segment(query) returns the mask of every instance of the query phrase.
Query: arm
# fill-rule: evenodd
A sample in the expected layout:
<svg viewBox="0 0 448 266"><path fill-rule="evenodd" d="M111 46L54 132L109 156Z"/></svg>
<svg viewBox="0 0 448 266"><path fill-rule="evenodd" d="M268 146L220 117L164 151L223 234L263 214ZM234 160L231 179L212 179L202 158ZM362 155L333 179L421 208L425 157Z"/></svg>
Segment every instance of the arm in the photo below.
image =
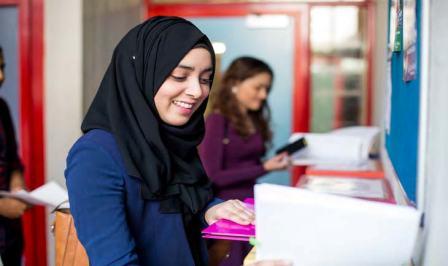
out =
<svg viewBox="0 0 448 266"><path fill-rule="evenodd" d="M225 187L234 185L246 181L252 180L266 173L265 169L261 163L257 165L227 169L224 168L224 145L221 141L224 139L226 122L223 116L216 114L211 114L206 121L206 133L203 141L200 147L201 160L208 175L215 184L220 187Z"/></svg>
<svg viewBox="0 0 448 266"><path fill-rule="evenodd" d="M6 140L6 158L8 165L9 170L12 174L11 175L11 188L14 185L19 185L22 186L17 188L20 189L24 188L22 173L23 171L23 165L17 152L17 145L14 127L8 106L4 100L0 98L0 118L4 128L4 132Z"/></svg>
<svg viewBox="0 0 448 266"><path fill-rule="evenodd" d="M2 148L6 149L6 158L7 162L8 170L11 171L11 175L9 178L9 190L14 191L19 190L24 188L24 184L23 180L22 171L23 167L17 154L17 147L14 130L10 113L8 107L6 103L3 99L0 99L0 124L1 122L4 130L3 134L6 140L6 146ZM27 207L27 206L24 202L11 198L0 198L0 216L3 216L12 219L20 218L23 214Z"/></svg>
<svg viewBox="0 0 448 266"><path fill-rule="evenodd" d="M88 143L83 143L72 149L67 160L67 168L65 174L69 197L71 212L73 216L78 236L86 250L92 265L138 265L138 258L135 252L135 244L127 224L125 205L125 193L123 173L110 155L96 144Z"/></svg>

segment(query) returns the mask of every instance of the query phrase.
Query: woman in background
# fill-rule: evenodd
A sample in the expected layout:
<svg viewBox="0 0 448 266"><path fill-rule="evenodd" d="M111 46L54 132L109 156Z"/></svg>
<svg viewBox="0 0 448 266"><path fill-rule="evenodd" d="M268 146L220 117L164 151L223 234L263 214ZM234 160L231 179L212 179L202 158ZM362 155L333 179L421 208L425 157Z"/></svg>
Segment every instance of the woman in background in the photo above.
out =
<svg viewBox="0 0 448 266"><path fill-rule="evenodd" d="M17 146L13 123L7 103L0 97L0 190L11 191L18 191L24 189L23 166L17 152ZM17 199L5 197L0 199L0 256L2 261L5 266L20 266L23 249L23 238L21 218L27 208L27 204ZM4 70L5 64L2 47L0 45L0 88L5 80Z"/></svg>
<svg viewBox="0 0 448 266"><path fill-rule="evenodd" d="M214 96L211 113L206 120L206 134L200 148L200 155L206 171L212 181L214 191L216 196L225 200L230 199L236 199L243 200L249 197L253 197L253 188L257 178L269 172L286 169L288 164L287 155L281 154L273 157L263 162L262 160L271 141L272 135L269 125L270 119L270 112L267 100L273 79L273 71L266 63L258 59L250 57L241 57L234 60L224 74L221 86ZM232 242L230 256L219 265L240 265L249 248L245 242ZM218 241L211 247L217 253L221 253L228 248L228 242Z"/></svg>
<svg viewBox="0 0 448 266"><path fill-rule="evenodd" d="M262 160L271 141L272 135L269 125L270 119L270 110L266 100L270 90L273 78L273 73L270 67L261 60L250 57L240 57L233 61L223 76L222 83L213 100L212 111L206 120L206 133L200 148L200 155L206 171L212 181L216 197L224 199L236 199L243 200L248 197L253 197L253 187L257 178L271 171L285 170L288 164L285 153L275 156L263 162Z"/></svg>

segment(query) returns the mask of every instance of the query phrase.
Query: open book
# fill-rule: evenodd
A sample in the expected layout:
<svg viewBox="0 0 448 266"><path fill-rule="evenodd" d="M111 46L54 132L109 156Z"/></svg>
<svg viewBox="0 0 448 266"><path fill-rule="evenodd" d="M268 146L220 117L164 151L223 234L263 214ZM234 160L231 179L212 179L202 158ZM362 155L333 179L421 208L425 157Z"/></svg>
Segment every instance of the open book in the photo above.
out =
<svg viewBox="0 0 448 266"><path fill-rule="evenodd" d="M342 164L354 164L366 161L369 159L369 155L375 145L379 133L379 129L375 127L350 127L346 128L338 129L328 133L295 133L290 137L289 142L292 142L304 136L307 141L307 147L297 152L292 155L293 165Z"/></svg>
<svg viewBox="0 0 448 266"><path fill-rule="evenodd" d="M24 190L14 192L6 191L0 191L0 196L5 197L9 197L18 199L23 201L29 204L36 205L41 205L50 207L54 208L62 204L65 205L59 207L68 207L68 194L66 190L56 183L52 181L41 186L29 192Z"/></svg>

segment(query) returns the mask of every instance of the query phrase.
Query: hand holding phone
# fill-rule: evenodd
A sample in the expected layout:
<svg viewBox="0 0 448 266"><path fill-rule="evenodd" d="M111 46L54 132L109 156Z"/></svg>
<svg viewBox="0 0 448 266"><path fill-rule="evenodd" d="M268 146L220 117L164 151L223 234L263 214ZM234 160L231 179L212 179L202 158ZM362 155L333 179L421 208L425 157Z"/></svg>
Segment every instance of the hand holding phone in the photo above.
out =
<svg viewBox="0 0 448 266"><path fill-rule="evenodd" d="M303 137L291 143L289 143L276 150L276 154L284 153L285 152L289 155L291 155L296 152L306 147L306 141L304 137Z"/></svg>

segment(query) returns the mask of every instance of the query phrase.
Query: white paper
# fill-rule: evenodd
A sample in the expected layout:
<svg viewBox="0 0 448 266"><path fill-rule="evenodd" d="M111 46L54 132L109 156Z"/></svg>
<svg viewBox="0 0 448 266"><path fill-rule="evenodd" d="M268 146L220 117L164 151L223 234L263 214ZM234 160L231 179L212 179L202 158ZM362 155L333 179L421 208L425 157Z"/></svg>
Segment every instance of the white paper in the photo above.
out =
<svg viewBox="0 0 448 266"><path fill-rule="evenodd" d="M291 155L293 165L340 164L356 164L368 160L370 152L377 142L380 130L376 127L355 126L338 129L328 133L295 133L290 137L289 142L296 140L301 137L305 137L307 145L305 148Z"/></svg>
<svg viewBox="0 0 448 266"><path fill-rule="evenodd" d="M377 170L377 165L376 167L377 162L373 160L364 160L366 161L354 162L348 162L337 164L332 163L319 165L315 165L310 167L310 169L315 170L322 170L343 171L373 171Z"/></svg>
<svg viewBox="0 0 448 266"><path fill-rule="evenodd" d="M361 139L356 137L333 135L326 133L294 133L289 140L291 142L301 137L305 137L307 145L305 148L295 153L291 157L293 165L329 164L342 163L351 162L358 162L362 160L366 160L368 158L368 154L363 154L363 143Z"/></svg>
<svg viewBox="0 0 448 266"><path fill-rule="evenodd" d="M41 186L30 192L23 190L18 191L14 192L4 191L0 191L0 195L6 197L10 197L14 198L19 199L30 204L37 205L41 205L48 206L54 208L64 202L68 200L68 194L66 190L65 190L55 182L50 182ZM64 207L69 207L66 203Z"/></svg>
<svg viewBox="0 0 448 266"><path fill-rule="evenodd" d="M386 199L386 194L384 190L383 181L382 179L369 179L349 178L345 178L330 176L308 176L308 180L302 187L315 192L323 193L327 193L347 196L354 197L360 197L376 199Z"/></svg>
<svg viewBox="0 0 448 266"><path fill-rule="evenodd" d="M361 139L362 143L362 154L369 154L373 149L376 144L379 144L379 136L380 130L378 127L370 126L353 126L349 127L345 127L334 130L330 132L331 134L344 136L355 137Z"/></svg>
<svg viewBox="0 0 448 266"><path fill-rule="evenodd" d="M291 260L295 265L310 266L330 265L335 266L376 266L380 265L397 266L409 263L416 239L421 213L417 210L411 207L388 204L332 195L317 193L301 189L268 184L255 185L256 237L259 243L256 254L257 260L264 259L284 259Z"/></svg>

